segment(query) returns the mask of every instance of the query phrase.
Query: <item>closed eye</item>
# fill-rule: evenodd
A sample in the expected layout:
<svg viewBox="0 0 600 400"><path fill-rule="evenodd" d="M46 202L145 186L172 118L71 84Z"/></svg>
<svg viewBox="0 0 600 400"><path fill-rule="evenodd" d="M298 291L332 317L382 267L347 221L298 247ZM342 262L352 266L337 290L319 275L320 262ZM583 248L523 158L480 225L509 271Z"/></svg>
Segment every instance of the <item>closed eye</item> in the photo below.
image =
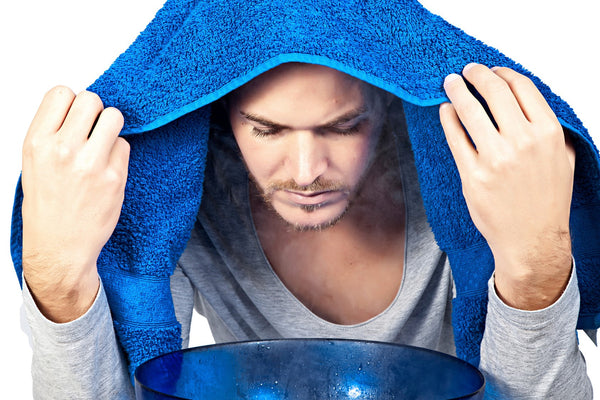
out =
<svg viewBox="0 0 600 400"><path fill-rule="evenodd" d="M332 133L342 135L351 135L359 132L362 126L368 119L369 114L367 110L361 108L350 112L343 115L330 122L315 128L315 131L321 134ZM286 129L291 129L290 127L270 121L266 118L240 111L240 114L247 120L254 122L250 133L257 137L267 137L276 135Z"/></svg>
<svg viewBox="0 0 600 400"><path fill-rule="evenodd" d="M343 135L351 135L359 132L362 126L365 121L365 119L363 119L350 126L346 125L338 126L333 126L325 128L323 129L325 130L332 133Z"/></svg>
<svg viewBox="0 0 600 400"><path fill-rule="evenodd" d="M266 137L275 135L281 132L281 128L277 127L263 128L259 128L255 126L253 126L251 132L254 136L259 137Z"/></svg>
<svg viewBox="0 0 600 400"><path fill-rule="evenodd" d="M358 133L361 129L366 119L363 119L350 126L346 125L336 126L330 126L317 129L321 134L330 133L342 135L350 135ZM259 137L267 137L276 135L282 131L282 128L277 126L261 128L253 126L251 132L254 136Z"/></svg>

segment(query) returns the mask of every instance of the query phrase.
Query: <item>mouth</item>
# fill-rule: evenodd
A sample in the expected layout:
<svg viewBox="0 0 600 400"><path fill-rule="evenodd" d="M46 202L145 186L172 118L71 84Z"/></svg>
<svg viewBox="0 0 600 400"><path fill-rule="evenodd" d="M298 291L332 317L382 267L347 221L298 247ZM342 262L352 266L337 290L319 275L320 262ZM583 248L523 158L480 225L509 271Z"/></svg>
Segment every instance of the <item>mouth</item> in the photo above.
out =
<svg viewBox="0 0 600 400"><path fill-rule="evenodd" d="M337 190L326 191L306 192L299 192L284 190L282 193L286 202L299 206L321 206L338 201L344 197L344 192Z"/></svg>

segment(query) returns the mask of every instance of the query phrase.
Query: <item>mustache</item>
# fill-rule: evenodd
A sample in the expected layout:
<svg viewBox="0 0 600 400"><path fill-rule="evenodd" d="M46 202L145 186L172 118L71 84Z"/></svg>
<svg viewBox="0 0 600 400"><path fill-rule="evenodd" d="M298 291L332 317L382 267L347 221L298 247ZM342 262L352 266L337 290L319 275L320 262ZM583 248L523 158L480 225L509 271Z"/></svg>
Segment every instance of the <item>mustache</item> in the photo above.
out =
<svg viewBox="0 0 600 400"><path fill-rule="evenodd" d="M272 195L276 191L281 190L299 192L314 192L337 191L348 191L349 189L342 182L323 179L319 177L309 185L299 185L293 180L271 182L264 190L264 194L268 196Z"/></svg>

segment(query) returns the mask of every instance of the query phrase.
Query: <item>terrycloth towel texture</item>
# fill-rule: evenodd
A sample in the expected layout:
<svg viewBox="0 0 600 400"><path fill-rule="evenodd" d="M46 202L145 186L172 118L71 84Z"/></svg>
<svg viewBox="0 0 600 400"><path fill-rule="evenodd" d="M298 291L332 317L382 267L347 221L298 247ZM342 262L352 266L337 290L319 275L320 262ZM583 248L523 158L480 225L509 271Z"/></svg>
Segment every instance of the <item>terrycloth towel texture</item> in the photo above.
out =
<svg viewBox="0 0 600 400"><path fill-rule="evenodd" d="M327 65L382 88L402 98L428 217L438 243L449 255L458 294L453 304L453 318L458 356L477 365L486 312L487 281L493 270L493 259L488 246L472 223L462 195L460 179L440 125L437 105L446 100L442 85L445 75L460 71L468 62L508 66L532 77L563 124L575 137L577 160L571 229L582 298L579 328L596 328L600 323L600 176L598 154L587 132L568 105L521 66L424 9L416 0L374 1L353 0L271 1L169 0L125 53L90 88L108 105L121 109L127 121L123 133L131 143L131 162L123 212L115 232L101 254L98 267L108 295L118 337L128 357L131 372L146 359L180 347L180 327L176 321L169 289L169 277L187 241L200 204L210 108L208 104L278 64L293 61ZM12 250L17 275L21 277L21 191L18 187L13 225Z"/></svg>

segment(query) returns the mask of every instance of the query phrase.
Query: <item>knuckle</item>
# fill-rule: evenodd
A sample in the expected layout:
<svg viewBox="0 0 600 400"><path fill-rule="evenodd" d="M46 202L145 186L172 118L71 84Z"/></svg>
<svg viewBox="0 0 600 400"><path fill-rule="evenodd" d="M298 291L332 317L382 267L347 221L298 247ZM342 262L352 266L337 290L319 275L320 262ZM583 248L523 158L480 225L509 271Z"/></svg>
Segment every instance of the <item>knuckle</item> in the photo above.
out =
<svg viewBox="0 0 600 400"><path fill-rule="evenodd" d="M473 120L474 118L481 119L480 112L479 112L481 108L480 104L477 102L469 102L458 106L460 107L463 114L470 119Z"/></svg>
<svg viewBox="0 0 600 400"><path fill-rule="evenodd" d="M82 159L80 158L74 163L73 168L73 173L78 177L82 179L87 179L92 178L97 179L97 167L95 163L91 160L87 158Z"/></svg>
<svg viewBox="0 0 600 400"><path fill-rule="evenodd" d="M122 168L114 166L106 169L104 176L106 184L110 187L112 187L115 192L120 192L122 191L126 181L127 172L126 168Z"/></svg>
<svg viewBox="0 0 600 400"><path fill-rule="evenodd" d="M109 168L115 168L121 171L124 169L127 170L129 161L130 151L130 146L128 142L124 139L122 137L118 137L115 141L112 148L111 152L112 152L109 164Z"/></svg>
<svg viewBox="0 0 600 400"><path fill-rule="evenodd" d="M486 68L487 69L484 65L476 63L468 63L463 69L463 75L468 76L476 76L480 75L485 72Z"/></svg>
<svg viewBox="0 0 600 400"><path fill-rule="evenodd" d="M22 148L22 155L23 159L31 159L34 155L36 153L35 148L31 143L32 142L26 140L23 145Z"/></svg>
<svg viewBox="0 0 600 400"><path fill-rule="evenodd" d="M41 141L39 137L35 136L32 136L34 137L28 135L25 139L23 143L22 149L23 155L31 156L34 154L39 152L42 147Z"/></svg>
<svg viewBox="0 0 600 400"><path fill-rule="evenodd" d="M531 88L535 87L535 86L532 80L528 77L522 74L518 73L512 75L508 78L507 79L513 86L520 87L531 87Z"/></svg>
<svg viewBox="0 0 600 400"><path fill-rule="evenodd" d="M475 135L479 131L486 128L490 121L490 120L486 113L482 111L480 106L475 104L466 107L464 111L465 118L465 122L470 123L469 130L470 128L469 135Z"/></svg>
<svg viewBox="0 0 600 400"><path fill-rule="evenodd" d="M547 135L553 137L561 138L564 137L564 131L562 127L558 121L549 119L544 122L543 123L541 131Z"/></svg>
<svg viewBox="0 0 600 400"><path fill-rule="evenodd" d="M121 112L117 108L113 107L108 107L102 113L104 117L108 118L117 125L122 126L124 123L124 118Z"/></svg>
<svg viewBox="0 0 600 400"><path fill-rule="evenodd" d="M537 122L532 128L532 132L531 136L534 136L537 140L545 142L563 143L564 139L564 132L562 127L558 121L549 118Z"/></svg>
<svg viewBox="0 0 600 400"><path fill-rule="evenodd" d="M116 168L110 168L110 167L106 169L104 176L106 183L110 185L111 186L118 186L121 182L122 180L120 171Z"/></svg>
<svg viewBox="0 0 600 400"><path fill-rule="evenodd" d="M72 104L76 96L71 89L65 86L55 86L46 92L42 100L40 107L40 109L45 105L58 106L62 108Z"/></svg>
<svg viewBox="0 0 600 400"><path fill-rule="evenodd" d="M525 133L519 137L515 144L515 149L517 153L529 153L537 147L538 143L537 138L530 134Z"/></svg>
<svg viewBox="0 0 600 400"><path fill-rule="evenodd" d="M495 71L497 75L499 75L504 81L508 82L511 86L516 85L534 85L530 78L523 74L518 72L511 68L507 67L498 67Z"/></svg>
<svg viewBox="0 0 600 400"><path fill-rule="evenodd" d="M514 152L502 151L495 153L489 157L489 167L493 174L500 176L503 176L504 173L509 171L515 167L517 163L517 156L515 156ZM487 179L489 179L489 175L486 175Z"/></svg>
<svg viewBox="0 0 600 400"><path fill-rule="evenodd" d="M129 142L120 136L116 141L116 145L119 146L119 149L123 154L124 155L128 157L130 153L131 148Z"/></svg>
<svg viewBox="0 0 600 400"><path fill-rule="evenodd" d="M73 159L75 152L72 146L71 147L67 141L61 141L56 144L54 151L56 160L60 162L67 162Z"/></svg>
<svg viewBox="0 0 600 400"><path fill-rule="evenodd" d="M62 85L57 85L46 92L45 97L46 99L57 100L72 101L75 97L74 93L69 87Z"/></svg>
<svg viewBox="0 0 600 400"><path fill-rule="evenodd" d="M506 163L505 159L503 157L497 156L492 158L489 161L489 166L490 170L495 172L496 173L500 173L505 169Z"/></svg>
<svg viewBox="0 0 600 400"><path fill-rule="evenodd" d="M88 91L82 91L77 95L76 99L84 104L89 107L98 110L103 110L103 103L99 96L95 93Z"/></svg>
<svg viewBox="0 0 600 400"><path fill-rule="evenodd" d="M514 70L508 67L504 66L497 66L499 67L495 67L495 73L498 74L504 75L505 74L514 72Z"/></svg>
<svg viewBox="0 0 600 400"><path fill-rule="evenodd" d="M507 82L501 79L491 79L486 81L483 85L484 87L484 91L488 93L501 93L510 90L509 86Z"/></svg>
<svg viewBox="0 0 600 400"><path fill-rule="evenodd" d="M490 175L485 170L481 169L477 169L472 172L471 177L467 183L471 190L476 190L481 187L488 187L490 180Z"/></svg>

